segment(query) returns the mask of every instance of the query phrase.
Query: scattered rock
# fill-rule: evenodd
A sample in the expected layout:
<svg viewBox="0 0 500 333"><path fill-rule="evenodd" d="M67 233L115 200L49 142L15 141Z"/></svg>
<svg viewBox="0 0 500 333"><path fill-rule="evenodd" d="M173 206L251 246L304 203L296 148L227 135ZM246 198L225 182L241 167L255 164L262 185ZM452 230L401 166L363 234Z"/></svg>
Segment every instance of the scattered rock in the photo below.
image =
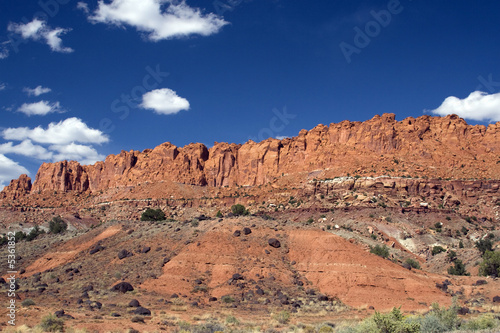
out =
<svg viewBox="0 0 500 333"><path fill-rule="evenodd" d="M140 307L140 304L138 300L134 299L130 301L128 305L130 307Z"/></svg>
<svg viewBox="0 0 500 333"><path fill-rule="evenodd" d="M122 249L118 254L118 258L121 260L125 258L129 257L133 255L132 253L125 249Z"/></svg>
<svg viewBox="0 0 500 333"><path fill-rule="evenodd" d="M98 244L96 245L90 249L89 254L91 254L91 255L104 250L105 249L102 245Z"/></svg>
<svg viewBox="0 0 500 333"><path fill-rule="evenodd" d="M281 243L279 242L280 241L274 238L270 238L268 241L268 243L271 247L275 248L279 248L281 247Z"/></svg>
<svg viewBox="0 0 500 333"><path fill-rule="evenodd" d="M500 296L494 296L492 300L494 303L500 303Z"/></svg>
<svg viewBox="0 0 500 333"><path fill-rule="evenodd" d="M236 230L235 232L234 230L233 236L236 237L240 237L241 235L241 231L240 230Z"/></svg>
<svg viewBox="0 0 500 333"><path fill-rule="evenodd" d="M248 235L252 233L251 229L247 227L243 228L243 233L244 235Z"/></svg>
<svg viewBox="0 0 500 333"><path fill-rule="evenodd" d="M139 315L147 316L151 315L151 311L148 309L140 306L134 310L133 313Z"/></svg>
<svg viewBox="0 0 500 333"><path fill-rule="evenodd" d="M126 282L121 282L111 288L111 291L116 291L120 292L125 293L129 291L133 291L134 289L132 285L130 283Z"/></svg>
<svg viewBox="0 0 500 333"><path fill-rule="evenodd" d="M487 281L485 280L478 280L472 285L476 286L485 285L487 284Z"/></svg>

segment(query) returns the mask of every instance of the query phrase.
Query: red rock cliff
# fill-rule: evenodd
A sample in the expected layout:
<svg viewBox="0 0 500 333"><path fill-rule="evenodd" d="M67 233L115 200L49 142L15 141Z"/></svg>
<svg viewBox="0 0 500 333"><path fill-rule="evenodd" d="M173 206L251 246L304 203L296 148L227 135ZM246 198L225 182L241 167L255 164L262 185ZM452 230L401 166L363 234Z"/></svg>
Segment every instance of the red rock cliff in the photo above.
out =
<svg viewBox="0 0 500 333"><path fill-rule="evenodd" d="M180 147L165 143L151 150L123 152L117 155L109 155L104 162L83 166L74 161L68 162L45 163L40 167L31 191L96 191L114 187L133 185L148 181L152 182L164 180L203 186L251 186L263 184L283 175L311 173L324 177L348 175L372 176L388 174L392 176L421 176L449 178L498 178L500 170L500 123L483 126L471 126L457 116L408 118L398 122L393 114L385 114L364 122L354 122L346 121L328 126L320 125L309 131L303 130L295 137L281 140L269 139L258 143L250 141L242 145L223 143L217 143L210 149L198 143ZM20 178L2 191L4 197L30 192L27 186L16 185L27 181Z"/></svg>

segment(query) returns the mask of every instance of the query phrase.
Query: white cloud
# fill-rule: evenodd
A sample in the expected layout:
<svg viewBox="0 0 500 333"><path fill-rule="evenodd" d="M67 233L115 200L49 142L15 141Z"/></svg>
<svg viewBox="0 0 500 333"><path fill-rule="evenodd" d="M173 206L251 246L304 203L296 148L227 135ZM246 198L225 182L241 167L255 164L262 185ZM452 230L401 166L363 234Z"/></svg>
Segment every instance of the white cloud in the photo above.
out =
<svg viewBox="0 0 500 333"><path fill-rule="evenodd" d="M80 119L72 117L56 123L50 123L47 129L45 129L40 126L32 129L27 127L9 128L2 131L3 139L21 141L28 139L38 143L57 144L61 145L65 144L69 144L73 142L88 143L96 143L98 144L108 142L110 139L99 130L90 128Z"/></svg>
<svg viewBox="0 0 500 333"><path fill-rule="evenodd" d="M6 88L6 84L5 83L1 83L0 81L0 91L4 90Z"/></svg>
<svg viewBox="0 0 500 333"><path fill-rule="evenodd" d="M290 137L286 136L276 136L277 141L278 140L282 140Z"/></svg>
<svg viewBox="0 0 500 333"><path fill-rule="evenodd" d="M167 88L157 89L146 93L143 96L142 104L139 106L145 109L150 109L154 110L157 114L175 114L183 110L189 110L190 105L187 99L178 96L175 91Z"/></svg>
<svg viewBox="0 0 500 333"><path fill-rule="evenodd" d="M81 10L85 13L88 14L90 12L89 9L88 4L84 2L78 2L77 5L77 9Z"/></svg>
<svg viewBox="0 0 500 333"><path fill-rule="evenodd" d="M4 59L8 57L9 55L9 50L4 46L2 46L0 50L0 59Z"/></svg>
<svg viewBox="0 0 500 333"><path fill-rule="evenodd" d="M41 160L50 160L54 157L52 153L43 147L38 145L34 145L30 140L23 140L19 145L14 145L13 142L8 142L0 145L0 154L14 154L26 156Z"/></svg>
<svg viewBox="0 0 500 333"><path fill-rule="evenodd" d="M25 24L21 23L9 23L7 30L21 35L25 39L31 39L37 41L44 40L50 47L52 51L64 53L70 53L74 51L74 50L68 47L62 47L62 40L59 36L72 30L70 29L57 28L53 29L46 24L46 22L38 19L34 19L34 20L30 22Z"/></svg>
<svg viewBox="0 0 500 333"><path fill-rule="evenodd" d="M28 94L28 96L39 96L43 94L51 92L51 89L46 87L43 87L40 85L33 89L26 87L22 90Z"/></svg>
<svg viewBox="0 0 500 333"><path fill-rule="evenodd" d="M9 180L17 178L22 174L29 174L29 171L24 167L20 165L16 162L12 160L1 154L0 155L0 191L11 181Z"/></svg>
<svg viewBox="0 0 500 333"><path fill-rule="evenodd" d="M51 103L47 101L42 100L42 101L34 103L24 103L16 110L29 116L34 115L46 115L50 113L57 112L62 112L59 102Z"/></svg>
<svg viewBox="0 0 500 333"><path fill-rule="evenodd" d="M84 145L80 145L73 143L66 145L53 145L49 147L49 149L57 152L53 158L54 161L69 160L74 160L79 162L82 164L94 164L95 162L104 160L105 156L100 154L93 148L89 146Z"/></svg>
<svg viewBox="0 0 500 333"><path fill-rule="evenodd" d="M500 121L500 93L493 94L489 94L479 91L473 91L467 98L462 99L452 96L446 98L442 104L436 109L429 111L437 115L444 116L451 114L456 114L463 118L478 121L493 121L495 122Z"/></svg>
<svg viewBox="0 0 500 333"><path fill-rule="evenodd" d="M185 1L171 0L113 0L107 5L103 0L99 0L98 7L95 11L93 16L89 17L90 21L94 23L101 23L112 24L118 26L125 24L135 27L137 30L148 33L148 39L155 41L188 36L193 34L197 34L207 36L218 32L227 22L213 13L203 14L200 9L189 7ZM168 8L163 9L167 4Z"/></svg>

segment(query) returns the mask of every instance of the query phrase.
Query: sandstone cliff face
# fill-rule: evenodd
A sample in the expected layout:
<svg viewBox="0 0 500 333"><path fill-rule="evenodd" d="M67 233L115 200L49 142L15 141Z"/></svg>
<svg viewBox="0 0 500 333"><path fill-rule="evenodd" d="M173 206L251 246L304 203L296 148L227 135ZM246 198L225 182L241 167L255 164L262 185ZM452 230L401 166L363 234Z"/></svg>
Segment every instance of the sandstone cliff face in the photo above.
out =
<svg viewBox="0 0 500 333"><path fill-rule="evenodd" d="M385 114L364 122L354 122L344 121L338 124L320 125L309 131L302 130L297 137L280 140L268 139L259 143L250 141L242 145L223 143L217 143L210 149L199 143L191 144L181 148L168 143L141 152L133 151L108 156L105 161L83 166L74 161L68 162L45 163L40 167L31 191L62 191L93 192L116 187L131 186L146 182L168 181L201 186L254 186L264 184L283 175L317 172L323 178L348 175L373 176L389 174L393 176L427 176L433 178L497 178L500 173L500 122L487 126L471 126L457 116L408 118L398 122L393 114ZM2 193L3 197L23 194L13 186L8 186Z"/></svg>
<svg viewBox="0 0 500 333"><path fill-rule="evenodd" d="M28 195L31 191L32 187L31 179L25 174L22 174L18 179L12 180L8 186L7 185L1 193L0 191L0 199L14 200L22 196Z"/></svg>

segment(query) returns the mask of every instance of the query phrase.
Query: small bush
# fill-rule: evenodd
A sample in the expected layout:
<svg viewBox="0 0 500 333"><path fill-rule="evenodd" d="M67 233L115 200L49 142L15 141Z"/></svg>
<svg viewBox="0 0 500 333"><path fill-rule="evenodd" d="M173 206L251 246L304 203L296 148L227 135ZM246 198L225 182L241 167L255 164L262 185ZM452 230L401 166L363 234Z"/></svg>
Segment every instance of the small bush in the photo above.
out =
<svg viewBox="0 0 500 333"><path fill-rule="evenodd" d="M406 260L406 263L411 266L411 267L416 269L420 269L421 267L418 261L415 260L411 258L410 258Z"/></svg>
<svg viewBox="0 0 500 333"><path fill-rule="evenodd" d="M447 331L456 329L460 324L460 319L458 316L458 308L457 301L454 297L453 304L449 308L443 307L441 309L437 303L433 303L432 306L431 314L435 315L439 320L443 327L444 326Z"/></svg>
<svg viewBox="0 0 500 333"><path fill-rule="evenodd" d="M480 265L479 272L480 275L484 276L488 276L499 277L500 275L500 252L498 252L486 251L483 257L483 261Z"/></svg>
<svg viewBox="0 0 500 333"><path fill-rule="evenodd" d="M240 204L236 204L231 207L231 209L232 213L236 216L248 215L249 214L248 210L246 210L245 206L244 206Z"/></svg>
<svg viewBox="0 0 500 333"><path fill-rule="evenodd" d="M455 275L463 276L467 276L471 274L467 272L465 266L462 262L461 260L456 259L453 266L450 266L448 269L448 274Z"/></svg>
<svg viewBox="0 0 500 333"><path fill-rule="evenodd" d="M15 233L15 241L18 242L25 239L27 236L24 232L20 231L19 231Z"/></svg>
<svg viewBox="0 0 500 333"><path fill-rule="evenodd" d="M492 251L493 244L490 239L487 238L487 239L480 240L475 244L477 249L480 251L483 257L486 252L487 251Z"/></svg>
<svg viewBox="0 0 500 333"><path fill-rule="evenodd" d="M35 305L35 302L31 299L26 299L22 301L21 304L22 306L27 307Z"/></svg>
<svg viewBox="0 0 500 333"><path fill-rule="evenodd" d="M226 324L231 325L238 325L240 323L238 319L235 317L231 315L227 316L225 320Z"/></svg>
<svg viewBox="0 0 500 333"><path fill-rule="evenodd" d="M432 249L432 254L433 256L442 252L445 252L446 251L443 247L439 246L434 246Z"/></svg>
<svg viewBox="0 0 500 333"><path fill-rule="evenodd" d="M373 320L380 332L395 333L416 333L420 332L420 324L414 321L407 321L404 316L401 312L399 308L394 308L391 312L387 314L380 314L377 311L373 317Z"/></svg>
<svg viewBox="0 0 500 333"><path fill-rule="evenodd" d="M234 298L229 295L226 295L221 297L221 301L224 303L233 303L235 301Z"/></svg>
<svg viewBox="0 0 500 333"><path fill-rule="evenodd" d="M450 250L447 255L448 259L452 262L456 260L457 258L457 254L454 250Z"/></svg>
<svg viewBox="0 0 500 333"><path fill-rule="evenodd" d="M387 258L389 255L389 250L387 246L385 245L383 246L377 245L374 247L369 247L371 248L370 253L371 253L375 254L384 258Z"/></svg>
<svg viewBox="0 0 500 333"><path fill-rule="evenodd" d="M218 218L222 218L223 216L223 215L219 209L217 213L216 214L217 219Z"/></svg>
<svg viewBox="0 0 500 333"><path fill-rule="evenodd" d="M40 323L40 327L46 332L64 332L64 321L51 314L42 318L42 322Z"/></svg>
<svg viewBox="0 0 500 333"><path fill-rule="evenodd" d="M161 221L165 220L165 214L161 209L157 209L147 208L146 211L143 212L141 216L141 221Z"/></svg>
<svg viewBox="0 0 500 333"><path fill-rule="evenodd" d="M44 233L46 233L42 230L37 226L36 226L27 234L26 239L27 241L31 241L35 239L40 235Z"/></svg>
<svg viewBox="0 0 500 333"><path fill-rule="evenodd" d="M290 313L286 311L282 311L278 313L273 315L273 319L277 321L278 323L282 324L286 324L289 322L290 318Z"/></svg>
<svg viewBox="0 0 500 333"><path fill-rule="evenodd" d="M480 330L493 329L499 326L499 320L495 319L493 315L489 314L484 314L477 318L473 319L470 320L460 327L469 330Z"/></svg>
<svg viewBox="0 0 500 333"><path fill-rule="evenodd" d="M55 217L49 222L49 229L50 233L55 234L64 233L67 229L67 223L59 216Z"/></svg>

